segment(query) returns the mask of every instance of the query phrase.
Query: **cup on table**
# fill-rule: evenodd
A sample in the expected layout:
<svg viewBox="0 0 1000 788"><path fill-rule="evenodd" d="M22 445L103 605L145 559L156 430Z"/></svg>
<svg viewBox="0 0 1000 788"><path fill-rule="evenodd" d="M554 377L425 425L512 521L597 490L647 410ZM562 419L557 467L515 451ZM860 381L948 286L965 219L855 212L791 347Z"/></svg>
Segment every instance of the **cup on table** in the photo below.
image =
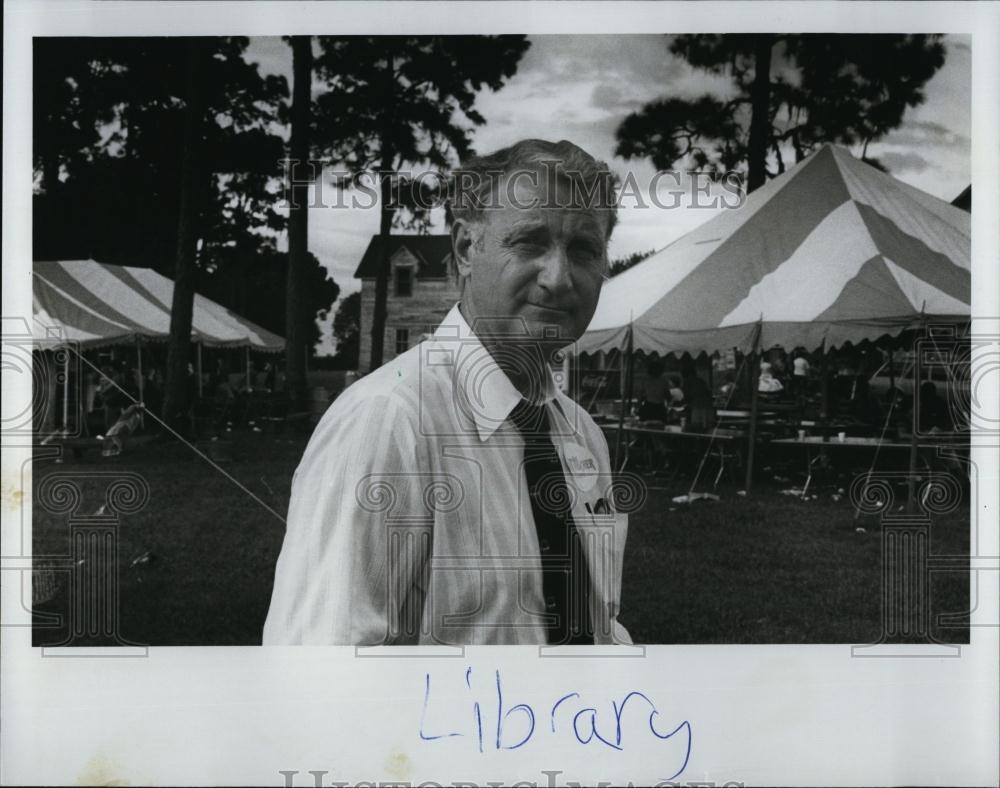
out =
<svg viewBox="0 0 1000 788"><path fill-rule="evenodd" d="M800 441L804 441L806 436L806 430L802 429L798 430L798 438Z"/></svg>
<svg viewBox="0 0 1000 788"><path fill-rule="evenodd" d="M842 431L838 433L838 440L840 443L844 443L846 439L846 433Z"/></svg>

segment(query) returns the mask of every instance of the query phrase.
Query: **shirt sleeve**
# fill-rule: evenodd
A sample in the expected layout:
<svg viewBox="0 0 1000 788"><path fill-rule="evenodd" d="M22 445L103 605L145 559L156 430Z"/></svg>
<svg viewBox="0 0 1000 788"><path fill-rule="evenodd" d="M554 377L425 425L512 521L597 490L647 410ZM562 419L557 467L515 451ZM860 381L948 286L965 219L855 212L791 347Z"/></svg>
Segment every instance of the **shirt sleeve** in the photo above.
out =
<svg viewBox="0 0 1000 788"><path fill-rule="evenodd" d="M346 403L335 402L319 424L294 475L285 537L276 567L272 598L263 634L263 645L376 645L417 641L430 548L431 519L424 510L416 422L406 405L391 395L352 398Z"/></svg>

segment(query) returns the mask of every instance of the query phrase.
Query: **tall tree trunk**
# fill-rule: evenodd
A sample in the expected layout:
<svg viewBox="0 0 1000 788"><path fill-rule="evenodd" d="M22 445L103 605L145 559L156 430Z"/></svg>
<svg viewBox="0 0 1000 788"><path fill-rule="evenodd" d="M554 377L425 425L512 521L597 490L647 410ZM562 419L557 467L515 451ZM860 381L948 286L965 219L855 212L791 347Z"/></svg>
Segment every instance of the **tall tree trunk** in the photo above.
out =
<svg viewBox="0 0 1000 788"><path fill-rule="evenodd" d="M748 193L763 185L766 179L766 158L770 128L770 76L771 54L774 41L771 35L761 34L756 36L755 49L755 74L751 92L751 119L748 144Z"/></svg>
<svg viewBox="0 0 1000 788"><path fill-rule="evenodd" d="M204 98L200 86L199 66L205 44L195 38L187 41L186 64L184 126L182 142L181 181L173 296L172 300L163 409L163 416L169 422L180 424L182 418L190 408L187 366L189 361L194 300L197 270L196 266L201 174L199 170Z"/></svg>
<svg viewBox="0 0 1000 788"><path fill-rule="evenodd" d="M392 127L392 101L382 114L381 143L382 152L380 175L380 256L375 286L375 299L372 322L371 347L369 371L375 371L383 363L385 326L387 315L387 301L390 260L389 255L389 246L394 210L391 203L393 167L395 155L392 149L390 138ZM385 75L385 95L392 96L395 89L395 76L393 59L388 57Z"/></svg>
<svg viewBox="0 0 1000 788"><path fill-rule="evenodd" d="M375 285L375 300L373 313L370 360L369 371L373 371L383 364L385 327L387 316L387 301L390 263L389 248L393 216L391 205L392 177L389 167L391 163L383 160L383 171L380 176L380 253Z"/></svg>
<svg viewBox="0 0 1000 788"><path fill-rule="evenodd" d="M305 362L307 327L304 292L308 259L308 181L297 180L296 174L312 173L309 166L309 135L312 71L312 41L310 36L293 36L291 42L293 57L293 96L289 170L291 203L289 219L289 250L286 289L286 370L288 390L294 402L301 405L305 401L307 385Z"/></svg>

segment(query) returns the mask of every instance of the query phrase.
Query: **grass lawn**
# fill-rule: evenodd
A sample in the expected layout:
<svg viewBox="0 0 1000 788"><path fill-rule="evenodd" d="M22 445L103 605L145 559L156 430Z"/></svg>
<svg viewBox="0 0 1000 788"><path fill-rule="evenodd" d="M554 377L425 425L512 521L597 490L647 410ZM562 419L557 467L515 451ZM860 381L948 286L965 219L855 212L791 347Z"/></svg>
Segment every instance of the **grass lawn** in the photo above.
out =
<svg viewBox="0 0 1000 788"><path fill-rule="evenodd" d="M848 499L831 497L850 477L832 475L814 486L818 499L803 501L780 494L780 489L802 481L790 471L791 482L773 481L777 469L765 473L752 498L738 497L734 484L720 486L721 501L673 504L671 498L687 491L689 479L651 481L645 508L631 516L625 556L621 619L638 643L863 643L877 640L881 631L882 535L877 517L855 519ZM126 471L141 474L150 485L150 500L141 512L123 517L118 527L119 633L127 642L152 645L258 645L285 526L270 512L185 446L163 440L108 459L92 453L81 460L38 460L34 473L34 550L37 567L71 563L68 518L46 513L38 503L38 487L48 474ZM233 460L221 466L265 504L285 515L292 474L306 442L306 435L234 435ZM966 612L970 606L967 572L934 572L930 579L931 633L947 642L968 642L968 627L944 628L935 623L940 614ZM62 614L62 624L35 627L35 645L58 644L68 640L68 572L38 574L36 612ZM969 555L968 513L963 510L931 521L930 555ZM80 513L93 514L101 507L106 479L83 478ZM73 639L75 645L108 642L96 636Z"/></svg>

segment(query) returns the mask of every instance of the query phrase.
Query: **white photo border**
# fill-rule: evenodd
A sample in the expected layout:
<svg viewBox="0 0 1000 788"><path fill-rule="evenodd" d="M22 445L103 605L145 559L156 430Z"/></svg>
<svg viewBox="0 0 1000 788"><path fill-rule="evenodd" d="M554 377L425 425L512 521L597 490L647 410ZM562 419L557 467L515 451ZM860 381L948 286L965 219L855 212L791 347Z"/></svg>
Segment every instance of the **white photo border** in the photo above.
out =
<svg viewBox="0 0 1000 788"><path fill-rule="evenodd" d="M457 656L359 659L350 648L149 648L143 658L45 658L31 643L31 627L4 627L0 641L0 781L5 784L121 783L151 785L369 783L613 783L873 784L996 785L998 765L998 485L974 489L972 524L979 523L977 553L987 571L969 574L978 584L970 642L956 659L853 659L850 646L647 646L643 658L539 659L536 648L469 647ZM375 34L414 33L937 32L972 35L973 332L997 335L1000 325L1000 6L994 3L672 2L403 3L387 2L10 2L4 8L3 329L31 316L31 40L33 36ZM692 745L685 771L674 776L683 738L651 741L639 708L628 711L633 745L619 751L600 742L578 743L569 714L552 733L551 705L562 696L578 692L576 711L590 707L614 728L613 706L635 690L657 703L656 729L662 733L688 722ZM31 502L13 497L30 475L31 448L4 434L2 536L2 619L7 624L20 616L22 514L29 524ZM477 748L473 703L495 704L497 681L502 682L506 712L526 703L538 710L538 735L520 749ZM31 401L31 378L3 370L4 415ZM972 458L983 479L997 479L997 438L973 436ZM507 715L504 744L517 743L528 716L517 712ZM995 374L981 393L994 407L1000 397ZM488 721L488 745L498 724ZM433 706L424 707L433 681Z"/></svg>

